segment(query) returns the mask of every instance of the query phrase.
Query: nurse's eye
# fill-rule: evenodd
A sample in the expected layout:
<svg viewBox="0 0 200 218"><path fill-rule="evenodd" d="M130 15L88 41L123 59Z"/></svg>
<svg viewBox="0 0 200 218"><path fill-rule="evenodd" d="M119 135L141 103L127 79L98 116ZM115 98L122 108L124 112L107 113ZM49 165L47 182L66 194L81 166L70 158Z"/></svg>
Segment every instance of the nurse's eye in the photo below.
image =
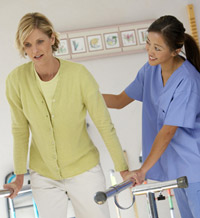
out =
<svg viewBox="0 0 200 218"><path fill-rule="evenodd" d="M150 45L150 43L147 39L146 41L146 44L149 45Z"/></svg>
<svg viewBox="0 0 200 218"><path fill-rule="evenodd" d="M157 51L161 51L161 49L157 47L155 47L156 52Z"/></svg>

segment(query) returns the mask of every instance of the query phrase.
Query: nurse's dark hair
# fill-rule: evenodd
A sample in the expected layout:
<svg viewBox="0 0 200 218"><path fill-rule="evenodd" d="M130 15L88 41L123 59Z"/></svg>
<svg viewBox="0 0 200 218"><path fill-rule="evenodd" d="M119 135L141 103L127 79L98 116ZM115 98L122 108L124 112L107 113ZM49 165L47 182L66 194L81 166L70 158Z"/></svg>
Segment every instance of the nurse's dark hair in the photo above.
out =
<svg viewBox="0 0 200 218"><path fill-rule="evenodd" d="M200 72L200 52L199 47L193 37L185 32L185 29L182 23L175 17L170 15L166 15L161 17L156 20L149 26L148 31L149 32L156 32L162 34L163 37L166 43L169 47L171 51L175 51L176 49L185 48L185 55L187 59L188 60L194 65L199 72Z"/></svg>

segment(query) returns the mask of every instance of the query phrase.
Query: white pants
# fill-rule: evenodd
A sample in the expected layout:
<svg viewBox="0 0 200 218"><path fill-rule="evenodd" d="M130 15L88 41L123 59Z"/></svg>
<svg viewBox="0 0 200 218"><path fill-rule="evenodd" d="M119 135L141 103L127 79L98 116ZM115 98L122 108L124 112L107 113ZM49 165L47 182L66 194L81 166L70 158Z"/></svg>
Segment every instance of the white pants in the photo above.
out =
<svg viewBox="0 0 200 218"><path fill-rule="evenodd" d="M31 170L31 185L34 199L36 203L39 213L39 218L67 218L68 199L68 195L72 203L74 210L76 218L110 218L108 204L99 205L94 202L94 196L97 191L105 191L105 177L99 164L97 166L88 171L74 177L62 180L53 180L42 176L35 172Z"/></svg>

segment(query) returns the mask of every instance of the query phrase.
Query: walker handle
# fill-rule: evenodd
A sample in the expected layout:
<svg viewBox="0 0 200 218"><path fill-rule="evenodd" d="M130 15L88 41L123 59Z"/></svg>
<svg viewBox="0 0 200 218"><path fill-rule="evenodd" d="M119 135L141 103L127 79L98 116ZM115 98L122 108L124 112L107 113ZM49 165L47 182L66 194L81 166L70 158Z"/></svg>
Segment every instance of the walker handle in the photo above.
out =
<svg viewBox="0 0 200 218"><path fill-rule="evenodd" d="M107 198L114 196L117 194L118 194L122 191L134 185L134 182L130 180L126 180L128 181L125 181L119 184L112 186L104 192L100 191L95 194L94 201L98 204L104 204L106 202Z"/></svg>

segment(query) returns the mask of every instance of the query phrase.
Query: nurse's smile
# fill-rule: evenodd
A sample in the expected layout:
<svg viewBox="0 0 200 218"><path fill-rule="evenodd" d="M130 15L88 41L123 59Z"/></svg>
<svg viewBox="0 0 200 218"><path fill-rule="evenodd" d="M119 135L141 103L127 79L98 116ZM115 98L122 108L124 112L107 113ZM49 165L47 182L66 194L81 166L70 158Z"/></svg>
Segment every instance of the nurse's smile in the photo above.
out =
<svg viewBox="0 0 200 218"><path fill-rule="evenodd" d="M156 60L158 58L155 58L149 55L149 59L152 61Z"/></svg>

